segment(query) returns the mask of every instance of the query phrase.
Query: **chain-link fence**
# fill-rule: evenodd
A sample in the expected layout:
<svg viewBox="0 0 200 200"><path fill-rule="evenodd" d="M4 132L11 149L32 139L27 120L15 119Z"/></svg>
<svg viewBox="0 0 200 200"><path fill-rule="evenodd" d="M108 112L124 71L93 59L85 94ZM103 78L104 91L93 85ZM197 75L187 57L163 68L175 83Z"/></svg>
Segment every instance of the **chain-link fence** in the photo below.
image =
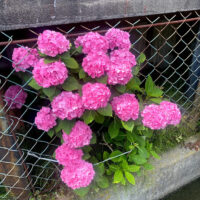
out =
<svg viewBox="0 0 200 200"><path fill-rule="evenodd" d="M59 170L57 166L48 159L52 159L52 154L59 143L59 139L55 137L51 138L44 132L38 130L34 124L34 119L37 112L43 105L49 105L48 99L41 98L39 94L28 86L31 79L26 78L23 73L16 73L12 66L12 55L13 49L22 45L31 47L35 47L38 33L46 29L56 30L66 34L68 38L72 41L79 35L84 34L89 31L97 31L104 34L110 27L115 27L129 32L131 36L131 40L133 45L132 52L137 56L142 52L146 55L147 60L143 65L140 71L140 76L141 80L145 80L146 76L150 73L156 84L163 88L165 97L175 102L180 106L185 119L192 129L198 124L200 113L200 86L199 82L200 70L200 11L189 12L142 17L93 22L80 24L76 24L62 25L58 27L51 27L1 32L0 39L0 87L1 91L0 106L0 192L0 199L15 199L27 199L31 192L39 191L44 192L50 191L59 185ZM4 93L10 85L19 85L29 94L26 102L20 110L11 110L4 100ZM27 70L26 71L31 74L31 71Z"/></svg>

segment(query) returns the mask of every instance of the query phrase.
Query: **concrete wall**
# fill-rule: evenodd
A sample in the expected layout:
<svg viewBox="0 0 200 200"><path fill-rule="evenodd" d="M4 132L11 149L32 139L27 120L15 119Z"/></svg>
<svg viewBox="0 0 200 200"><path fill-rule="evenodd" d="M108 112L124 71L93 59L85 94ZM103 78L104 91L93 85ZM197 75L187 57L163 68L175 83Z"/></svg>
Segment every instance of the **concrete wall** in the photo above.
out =
<svg viewBox="0 0 200 200"><path fill-rule="evenodd" d="M200 9L200 0L132 0L0 0L0 30L7 30L31 27L35 27L49 25L53 25L73 23L106 19L120 18L127 17L139 16L173 12L182 11L195 10Z"/></svg>

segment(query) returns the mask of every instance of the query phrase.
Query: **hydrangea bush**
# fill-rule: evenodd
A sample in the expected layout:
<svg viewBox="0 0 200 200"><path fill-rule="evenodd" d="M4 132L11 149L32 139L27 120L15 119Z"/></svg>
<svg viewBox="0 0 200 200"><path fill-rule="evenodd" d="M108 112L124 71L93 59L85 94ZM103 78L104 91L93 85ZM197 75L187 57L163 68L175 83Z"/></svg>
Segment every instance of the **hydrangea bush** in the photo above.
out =
<svg viewBox="0 0 200 200"><path fill-rule="evenodd" d="M155 151L151 140L152 134L157 134L157 130L164 129L168 126L175 126L179 124L181 119L181 113L177 105L162 98L163 93L161 89L155 85L151 77L147 77L144 88L141 87L141 82L138 75L140 66L146 59L142 52L136 59L135 55L131 52L131 45L129 33L118 29L112 28L102 35L96 32L91 32L79 37L72 43L62 34L54 31L46 30L38 36L37 49L30 49L26 47L15 48L13 54L14 67L17 72L21 71L25 72L30 66L32 70L33 78L29 86L47 96L50 102L49 107L42 107L35 119L35 123L38 129L45 131L51 137L55 136L60 137L61 141L60 145L55 152L55 158L63 168L60 175L62 181L80 195L85 195L91 187L96 191L100 188L105 188L109 186L110 182L126 185L128 182L134 185L135 181L134 174L139 173L143 169L149 170L153 168L148 162L150 156L159 158ZM24 103L26 95L21 91L12 106L19 108ZM20 88L13 89L9 88L5 95L9 105L11 103L11 99Z"/></svg>

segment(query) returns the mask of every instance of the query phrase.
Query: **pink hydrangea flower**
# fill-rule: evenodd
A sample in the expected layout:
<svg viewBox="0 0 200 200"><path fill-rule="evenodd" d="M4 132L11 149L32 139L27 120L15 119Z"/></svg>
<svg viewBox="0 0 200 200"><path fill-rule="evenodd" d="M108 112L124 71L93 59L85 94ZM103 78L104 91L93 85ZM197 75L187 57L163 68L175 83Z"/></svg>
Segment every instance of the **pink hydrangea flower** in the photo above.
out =
<svg viewBox="0 0 200 200"><path fill-rule="evenodd" d="M48 131L56 125L56 118L53 114L50 108L48 107L42 107L42 109L40 109L40 110L37 114L35 119L35 123L37 127L37 128L43 130L47 132Z"/></svg>
<svg viewBox="0 0 200 200"><path fill-rule="evenodd" d="M61 84L63 84L66 79L68 76L68 72L66 67L64 63L60 61L52 62L54 63L46 64L44 63L44 59L40 59L38 63L35 66L32 73L34 78L38 84L39 85L45 88L47 88L51 86L55 86Z"/></svg>
<svg viewBox="0 0 200 200"><path fill-rule="evenodd" d="M27 93L19 86L15 85L11 86L6 90L6 91L4 95L6 101L8 106L10 106L11 109L16 109L14 108L20 109L23 105L25 102L27 97Z"/></svg>
<svg viewBox="0 0 200 200"><path fill-rule="evenodd" d="M39 58L39 57L38 53L36 49L32 49L27 47L20 47L18 48L14 48L14 50L12 56L13 64L12 62L13 69L14 67L17 72L21 71L25 72L25 70L31 67L35 67L33 66L38 62Z"/></svg>
<svg viewBox="0 0 200 200"><path fill-rule="evenodd" d="M126 65L132 67L135 66L137 64L135 56L130 52L127 50L122 49L118 50L115 50L111 52L110 58L111 62L118 64L116 63L121 63L128 64Z"/></svg>
<svg viewBox="0 0 200 200"><path fill-rule="evenodd" d="M129 50L131 46L130 37L129 33L121 30L120 29L113 28L109 29L106 33L105 36L109 42L109 46L112 51L115 47L118 47L120 49L124 49Z"/></svg>
<svg viewBox="0 0 200 200"><path fill-rule="evenodd" d="M49 56L54 57L59 54L61 54L69 50L70 48L70 44L69 40L67 40L65 36L62 34L61 33L49 30L45 30L44 32L39 35L37 43L38 44L38 48L40 51L40 52Z"/></svg>
<svg viewBox="0 0 200 200"><path fill-rule="evenodd" d="M176 125L180 123L181 119L181 113L177 105L168 101L162 101L160 104L160 106L163 111L168 117L166 117L170 120L168 120L168 124L172 125Z"/></svg>
<svg viewBox="0 0 200 200"><path fill-rule="evenodd" d="M77 149L71 148L66 144L64 143L55 150L55 157L59 164L64 165L64 166L71 165L71 162L74 161L79 160L81 159L83 155L83 151L81 149Z"/></svg>
<svg viewBox="0 0 200 200"><path fill-rule="evenodd" d="M169 119L165 112L164 113L162 109L159 105L151 104L152 105L145 106L144 110L142 111L141 115L143 118L142 123L143 121L143 125L151 129L155 130L159 129L163 129L167 126Z"/></svg>
<svg viewBox="0 0 200 200"><path fill-rule="evenodd" d="M86 109L92 110L96 110L100 108L106 107L108 102L111 95L111 93L108 87L104 84L100 83L96 83L92 84L93 83L88 83L84 85L83 84L82 91L82 101L85 108Z"/></svg>
<svg viewBox="0 0 200 200"><path fill-rule="evenodd" d="M75 125L72 129L69 135L67 135L63 130L63 139L66 144L68 144L69 147L74 148L79 148L90 144L90 141L92 137L92 131L88 125L81 121L77 121Z"/></svg>
<svg viewBox="0 0 200 200"><path fill-rule="evenodd" d="M96 32L89 32L83 36L79 36L75 41L75 46L77 47L81 46L83 47L82 52L83 50L83 53L87 54L91 52L93 52L102 51L106 53L109 48L109 44L106 38L106 37L103 36Z"/></svg>
<svg viewBox="0 0 200 200"><path fill-rule="evenodd" d="M64 183L69 187L73 189L79 189L77 188L87 187L92 181L94 177L95 173L94 169L92 164L82 160L77 160L77 161L72 163L68 166L65 167L61 172L61 178Z"/></svg>
<svg viewBox="0 0 200 200"><path fill-rule="evenodd" d="M131 120L129 119L136 120L138 118L139 112L139 104L137 99L136 99L134 94L130 94L126 93L117 97L114 97L111 103L113 109L115 113L121 120L126 121Z"/></svg>
<svg viewBox="0 0 200 200"><path fill-rule="evenodd" d="M119 84L123 85L127 84L132 77L133 77L132 73L132 69L128 66L127 65L126 63L120 63L121 62L114 64L115 63L111 63L111 66L110 64L108 69L107 67L108 83L108 84L113 85Z"/></svg>
<svg viewBox="0 0 200 200"><path fill-rule="evenodd" d="M57 117L63 120L63 119L67 118L69 120L79 117L83 114L84 110L83 104L80 96L79 95L79 94L64 91L56 97L54 98L51 104L52 106L52 110L53 112L56 116Z"/></svg>
<svg viewBox="0 0 200 200"><path fill-rule="evenodd" d="M104 72L107 65L109 65L109 58L104 52L98 51L97 52L91 53L86 56L83 60L83 61L82 65L85 72L89 74L88 75L92 77L92 78L99 77L105 74L104 73Z"/></svg>

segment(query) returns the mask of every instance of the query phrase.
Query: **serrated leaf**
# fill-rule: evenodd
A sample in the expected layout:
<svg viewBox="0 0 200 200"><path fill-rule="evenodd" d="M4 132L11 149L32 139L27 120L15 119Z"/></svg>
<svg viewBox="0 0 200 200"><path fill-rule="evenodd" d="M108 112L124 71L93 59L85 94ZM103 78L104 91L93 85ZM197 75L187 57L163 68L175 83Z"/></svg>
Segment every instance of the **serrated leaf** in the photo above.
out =
<svg viewBox="0 0 200 200"><path fill-rule="evenodd" d="M38 85L36 81L34 80L36 79L32 79L29 83L28 85L34 89L37 90L41 89L42 87Z"/></svg>
<svg viewBox="0 0 200 200"><path fill-rule="evenodd" d="M99 163L101 164L97 165L94 167L96 172L97 172L98 175L102 175L106 172L105 171L104 163Z"/></svg>
<svg viewBox="0 0 200 200"><path fill-rule="evenodd" d="M78 80L73 77L68 77L65 81L63 85L62 86L63 89L67 91L71 91L80 89L81 87L81 86L78 81Z"/></svg>
<svg viewBox="0 0 200 200"><path fill-rule="evenodd" d="M45 58L44 61L45 64L50 64L59 60L59 58Z"/></svg>
<svg viewBox="0 0 200 200"><path fill-rule="evenodd" d="M83 115L82 117L85 123L88 124L89 124L94 121L95 115L95 111L90 110L86 110Z"/></svg>
<svg viewBox="0 0 200 200"><path fill-rule="evenodd" d="M107 177L103 176L99 176L96 178L96 182L99 187L103 189L104 189L109 187L109 181Z"/></svg>
<svg viewBox="0 0 200 200"><path fill-rule="evenodd" d="M145 62L146 58L145 54L143 53L141 53L137 59L138 64L141 64Z"/></svg>
<svg viewBox="0 0 200 200"><path fill-rule="evenodd" d="M50 129L47 133L51 139L54 135L54 129Z"/></svg>
<svg viewBox="0 0 200 200"><path fill-rule="evenodd" d="M121 182L121 181L123 177L123 172L121 170L117 170L116 172L115 170L113 183L117 183Z"/></svg>
<svg viewBox="0 0 200 200"><path fill-rule="evenodd" d="M161 98L150 98L150 102L151 101L155 103L159 104L163 101L162 100Z"/></svg>
<svg viewBox="0 0 200 200"><path fill-rule="evenodd" d="M150 75L149 75L146 80L145 85L145 90L148 96L150 96L150 95L152 92L155 86L155 85Z"/></svg>
<svg viewBox="0 0 200 200"><path fill-rule="evenodd" d="M103 154L103 160L105 160L109 158L109 153L106 151L104 151Z"/></svg>
<svg viewBox="0 0 200 200"><path fill-rule="evenodd" d="M97 139L95 134L93 134L92 137L91 141L90 139L90 144L96 144Z"/></svg>
<svg viewBox="0 0 200 200"><path fill-rule="evenodd" d="M150 164L150 163L146 163L142 166L146 169L144 170L153 170L154 169L153 165Z"/></svg>
<svg viewBox="0 0 200 200"><path fill-rule="evenodd" d="M43 92L46 96L50 98L55 95L56 87L50 87L48 88L43 88Z"/></svg>
<svg viewBox="0 0 200 200"><path fill-rule="evenodd" d="M156 86L152 89L154 90L150 92L149 95L149 96L156 97L161 97L163 95L163 91L158 87Z"/></svg>
<svg viewBox="0 0 200 200"><path fill-rule="evenodd" d="M133 175L129 172L125 172L125 176L129 183L132 183L130 184L135 185L135 179Z"/></svg>
<svg viewBox="0 0 200 200"><path fill-rule="evenodd" d="M160 159L160 157L156 152L152 150L151 152L150 150L150 152L154 158L159 159Z"/></svg>
<svg viewBox="0 0 200 200"><path fill-rule="evenodd" d="M122 152L118 150L117 150L115 151L114 151L110 154L109 159L110 157L112 161L115 162L121 162L123 157L122 155L121 157ZM115 157L116 157L116 158L115 159Z"/></svg>
<svg viewBox="0 0 200 200"><path fill-rule="evenodd" d="M104 116L101 115L96 112L95 115L95 122L100 123L98 124L103 124L104 120Z"/></svg>
<svg viewBox="0 0 200 200"><path fill-rule="evenodd" d="M108 132L111 138L112 139L118 136L120 128L119 124L117 122L113 121L109 126L108 128Z"/></svg>
<svg viewBox="0 0 200 200"><path fill-rule="evenodd" d="M81 197L83 197L89 192L90 188L90 186L89 186L87 187L86 187L78 189L73 190L75 193L76 194Z"/></svg>
<svg viewBox="0 0 200 200"><path fill-rule="evenodd" d="M83 69L80 69L79 73L79 77L80 79L84 79L86 76L86 74Z"/></svg>
<svg viewBox="0 0 200 200"><path fill-rule="evenodd" d="M107 84L107 81L108 77L107 76L103 76L99 78L96 78L96 81L100 83Z"/></svg>
<svg viewBox="0 0 200 200"><path fill-rule="evenodd" d="M131 133L134 127L134 121L132 120L130 120L126 122L125 121L121 121L122 125L124 129L130 131Z"/></svg>
<svg viewBox="0 0 200 200"><path fill-rule="evenodd" d="M78 69L79 68L79 64L78 63L74 58L67 56L62 56L61 58L63 62L64 62L67 67L67 68L72 69Z"/></svg>
<svg viewBox="0 0 200 200"><path fill-rule="evenodd" d="M140 81L137 77L132 78L129 82L128 82L126 86L127 86L128 89L138 91L142 93L143 93L143 89L141 88L140 87L141 82Z"/></svg>
<svg viewBox="0 0 200 200"><path fill-rule="evenodd" d="M147 162L147 160L143 157L140 155L136 155L133 157L133 161L138 165L141 165Z"/></svg>
<svg viewBox="0 0 200 200"><path fill-rule="evenodd" d="M128 167L128 171L131 172L138 172L140 170L140 166L134 165L129 165Z"/></svg>
<svg viewBox="0 0 200 200"><path fill-rule="evenodd" d="M72 131L71 130L73 127L75 123L75 121L73 120L68 121L70 120L59 120L57 126L55 128L56 132L60 132L58 131L62 130L67 134L68 134Z"/></svg>
<svg viewBox="0 0 200 200"><path fill-rule="evenodd" d="M112 108L110 104L108 103L106 107L98 109L97 112L102 115L105 116L112 116Z"/></svg>
<svg viewBox="0 0 200 200"><path fill-rule="evenodd" d="M118 92L121 93L125 93L126 89L126 86L122 85L118 85L115 87Z"/></svg>

